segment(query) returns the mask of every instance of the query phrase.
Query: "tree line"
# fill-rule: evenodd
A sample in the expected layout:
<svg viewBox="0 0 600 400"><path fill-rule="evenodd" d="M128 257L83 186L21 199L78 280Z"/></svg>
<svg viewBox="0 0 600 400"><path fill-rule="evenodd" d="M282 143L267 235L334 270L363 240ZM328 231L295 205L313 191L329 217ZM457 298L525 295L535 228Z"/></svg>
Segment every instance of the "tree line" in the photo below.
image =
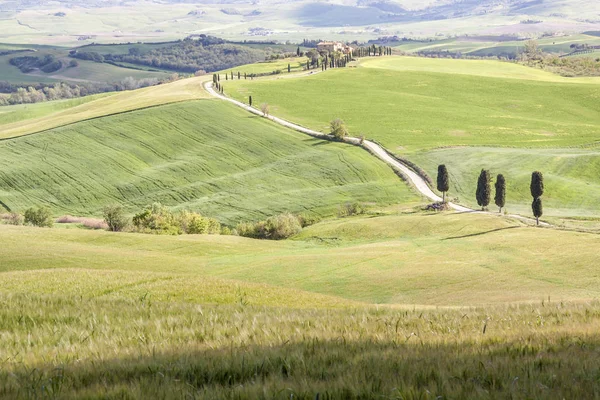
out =
<svg viewBox="0 0 600 400"><path fill-rule="evenodd" d="M532 173L530 188L530 192L533 199L532 206L532 210L533 214L536 219L536 224L539 225L539 219L543 214L542 196L544 192L543 174L538 171ZM478 205L481 207L482 211L486 210L490 203L492 194L491 185L492 178L489 170L482 169L478 178L475 196ZM503 174L498 174L494 185L495 189L494 204L499 207L499 213L505 207L506 201L506 180ZM446 203L446 195L450 188L449 172L444 164L438 166L437 181L437 190L443 194L442 203Z"/></svg>

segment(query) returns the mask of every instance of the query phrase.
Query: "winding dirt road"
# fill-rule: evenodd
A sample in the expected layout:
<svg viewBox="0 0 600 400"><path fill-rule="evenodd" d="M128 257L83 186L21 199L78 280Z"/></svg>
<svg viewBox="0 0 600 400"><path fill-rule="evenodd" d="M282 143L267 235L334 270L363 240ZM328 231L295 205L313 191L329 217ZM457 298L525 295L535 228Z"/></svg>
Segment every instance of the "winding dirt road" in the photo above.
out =
<svg viewBox="0 0 600 400"><path fill-rule="evenodd" d="M375 156L394 168L398 170L406 177L419 193L434 202L439 202L443 199L435 194L424 179L407 166L389 155L385 149L372 141L364 140L362 146L368 150ZM207 92L215 97L232 103L254 114L267 118L272 121L281 125L313 137L327 139L328 135L307 128L271 115L266 115L261 111L241 102L228 97L216 92L213 87L213 82L205 82L204 87ZM454 210L460 212L482 212L473 209L449 202L449 206ZM533 219L517 215L508 215L508 217L514 218L528 223L535 222ZM352 137L347 137L344 142L360 145L360 139ZM550 226L548 223L539 222L543 226Z"/></svg>

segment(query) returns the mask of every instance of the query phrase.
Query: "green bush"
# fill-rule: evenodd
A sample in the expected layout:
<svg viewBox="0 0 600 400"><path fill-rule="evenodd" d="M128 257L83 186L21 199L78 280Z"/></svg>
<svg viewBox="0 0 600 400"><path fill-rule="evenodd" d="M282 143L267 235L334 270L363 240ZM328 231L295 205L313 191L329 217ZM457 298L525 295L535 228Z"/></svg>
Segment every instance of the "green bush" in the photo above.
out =
<svg viewBox="0 0 600 400"><path fill-rule="evenodd" d="M159 203L155 203L150 206L147 206L144 210L133 217L133 223L138 232L170 235L178 235L183 233L180 222L168 209Z"/></svg>
<svg viewBox="0 0 600 400"><path fill-rule="evenodd" d="M117 205L111 205L113 206L108 206L103 209L103 214L104 220L108 226L108 230L115 232L123 231L128 226L129 222L128 218L125 215L123 210L121 206Z"/></svg>
<svg viewBox="0 0 600 400"><path fill-rule="evenodd" d="M185 210L177 213L173 213L160 203L156 203L150 206L147 206L144 210L133 217L133 224L138 232L160 234L176 235L185 234L221 234L221 225L218 220L204 217L200 214Z"/></svg>
<svg viewBox="0 0 600 400"><path fill-rule="evenodd" d="M25 211L24 216L24 220L25 224L27 224L39 227L52 227L54 222L51 215L51 211L45 207L39 207L38 209L30 208Z"/></svg>
<svg viewBox="0 0 600 400"><path fill-rule="evenodd" d="M347 136L348 136L348 130L343 120L342 120L338 118L331 121L330 124L331 131L331 135L335 137L336 139L341 140Z"/></svg>
<svg viewBox="0 0 600 400"><path fill-rule="evenodd" d="M357 202L353 202L355 203L347 203L340 207L338 214L339 217L346 217L356 215L360 215L365 214L367 210L365 206Z"/></svg>
<svg viewBox="0 0 600 400"><path fill-rule="evenodd" d="M302 231L302 226L299 217L289 213L285 213L277 216L271 217L264 221L260 221L256 223L239 223L236 229L239 235L241 236L259 239L281 240L286 239Z"/></svg>

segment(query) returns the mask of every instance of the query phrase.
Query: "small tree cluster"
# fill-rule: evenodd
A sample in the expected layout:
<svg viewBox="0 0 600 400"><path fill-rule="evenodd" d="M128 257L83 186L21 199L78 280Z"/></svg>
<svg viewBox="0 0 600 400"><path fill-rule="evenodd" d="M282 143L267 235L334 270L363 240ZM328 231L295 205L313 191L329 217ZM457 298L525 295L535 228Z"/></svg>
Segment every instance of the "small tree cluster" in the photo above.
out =
<svg viewBox="0 0 600 400"><path fill-rule="evenodd" d="M302 225L299 217L289 213L284 213L256 223L239 223L236 229L239 235L246 237L260 239L279 240L286 239L301 232L302 229Z"/></svg>
<svg viewBox="0 0 600 400"><path fill-rule="evenodd" d="M150 206L147 206L144 210L133 217L133 224L138 232L147 233L172 235L189 234L221 234L221 224L215 219L203 217L202 215L187 211L182 211L178 213L172 212L159 203L155 203Z"/></svg>

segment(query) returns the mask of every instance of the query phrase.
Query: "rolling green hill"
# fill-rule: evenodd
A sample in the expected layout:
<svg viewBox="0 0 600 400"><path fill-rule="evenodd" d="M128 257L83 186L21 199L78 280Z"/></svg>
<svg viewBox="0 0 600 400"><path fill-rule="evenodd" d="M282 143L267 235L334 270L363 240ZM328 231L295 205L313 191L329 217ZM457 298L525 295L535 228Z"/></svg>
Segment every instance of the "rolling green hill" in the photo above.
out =
<svg viewBox="0 0 600 400"><path fill-rule="evenodd" d="M236 223L242 220L253 220L282 212L307 212L322 215L335 214L340 205L350 201L384 204L411 202L418 199L394 174L392 170L359 148L311 139L250 116L230 105L211 100L174 104L89 120L36 134L0 142L0 200L11 209L22 211L31 205L48 205L57 213L69 213L77 215L98 215L103 206L113 203L122 203L130 211L135 211L148 204L158 202L180 208L190 208L220 219L223 223Z"/></svg>
<svg viewBox="0 0 600 400"><path fill-rule="evenodd" d="M481 168L490 168L493 174L504 173L509 184L508 210L529 214L530 202L528 180L532 171L540 170L547 174L547 196L545 200L546 215L582 215L597 216L600 211L600 177L597 164L598 127L600 123L598 101L598 78L563 78L543 71L508 63L485 61L430 59L392 57L363 60L358 68L330 70L311 77L292 79L264 79L252 81L235 81L225 85L225 92L243 102L251 94L255 103L269 102L273 114L324 132L328 132L328 122L339 117L346 121L352 135L375 139L391 151L415 161L435 177L437 165L444 162L450 165L453 183L452 194L468 205L474 205L476 177Z"/></svg>

